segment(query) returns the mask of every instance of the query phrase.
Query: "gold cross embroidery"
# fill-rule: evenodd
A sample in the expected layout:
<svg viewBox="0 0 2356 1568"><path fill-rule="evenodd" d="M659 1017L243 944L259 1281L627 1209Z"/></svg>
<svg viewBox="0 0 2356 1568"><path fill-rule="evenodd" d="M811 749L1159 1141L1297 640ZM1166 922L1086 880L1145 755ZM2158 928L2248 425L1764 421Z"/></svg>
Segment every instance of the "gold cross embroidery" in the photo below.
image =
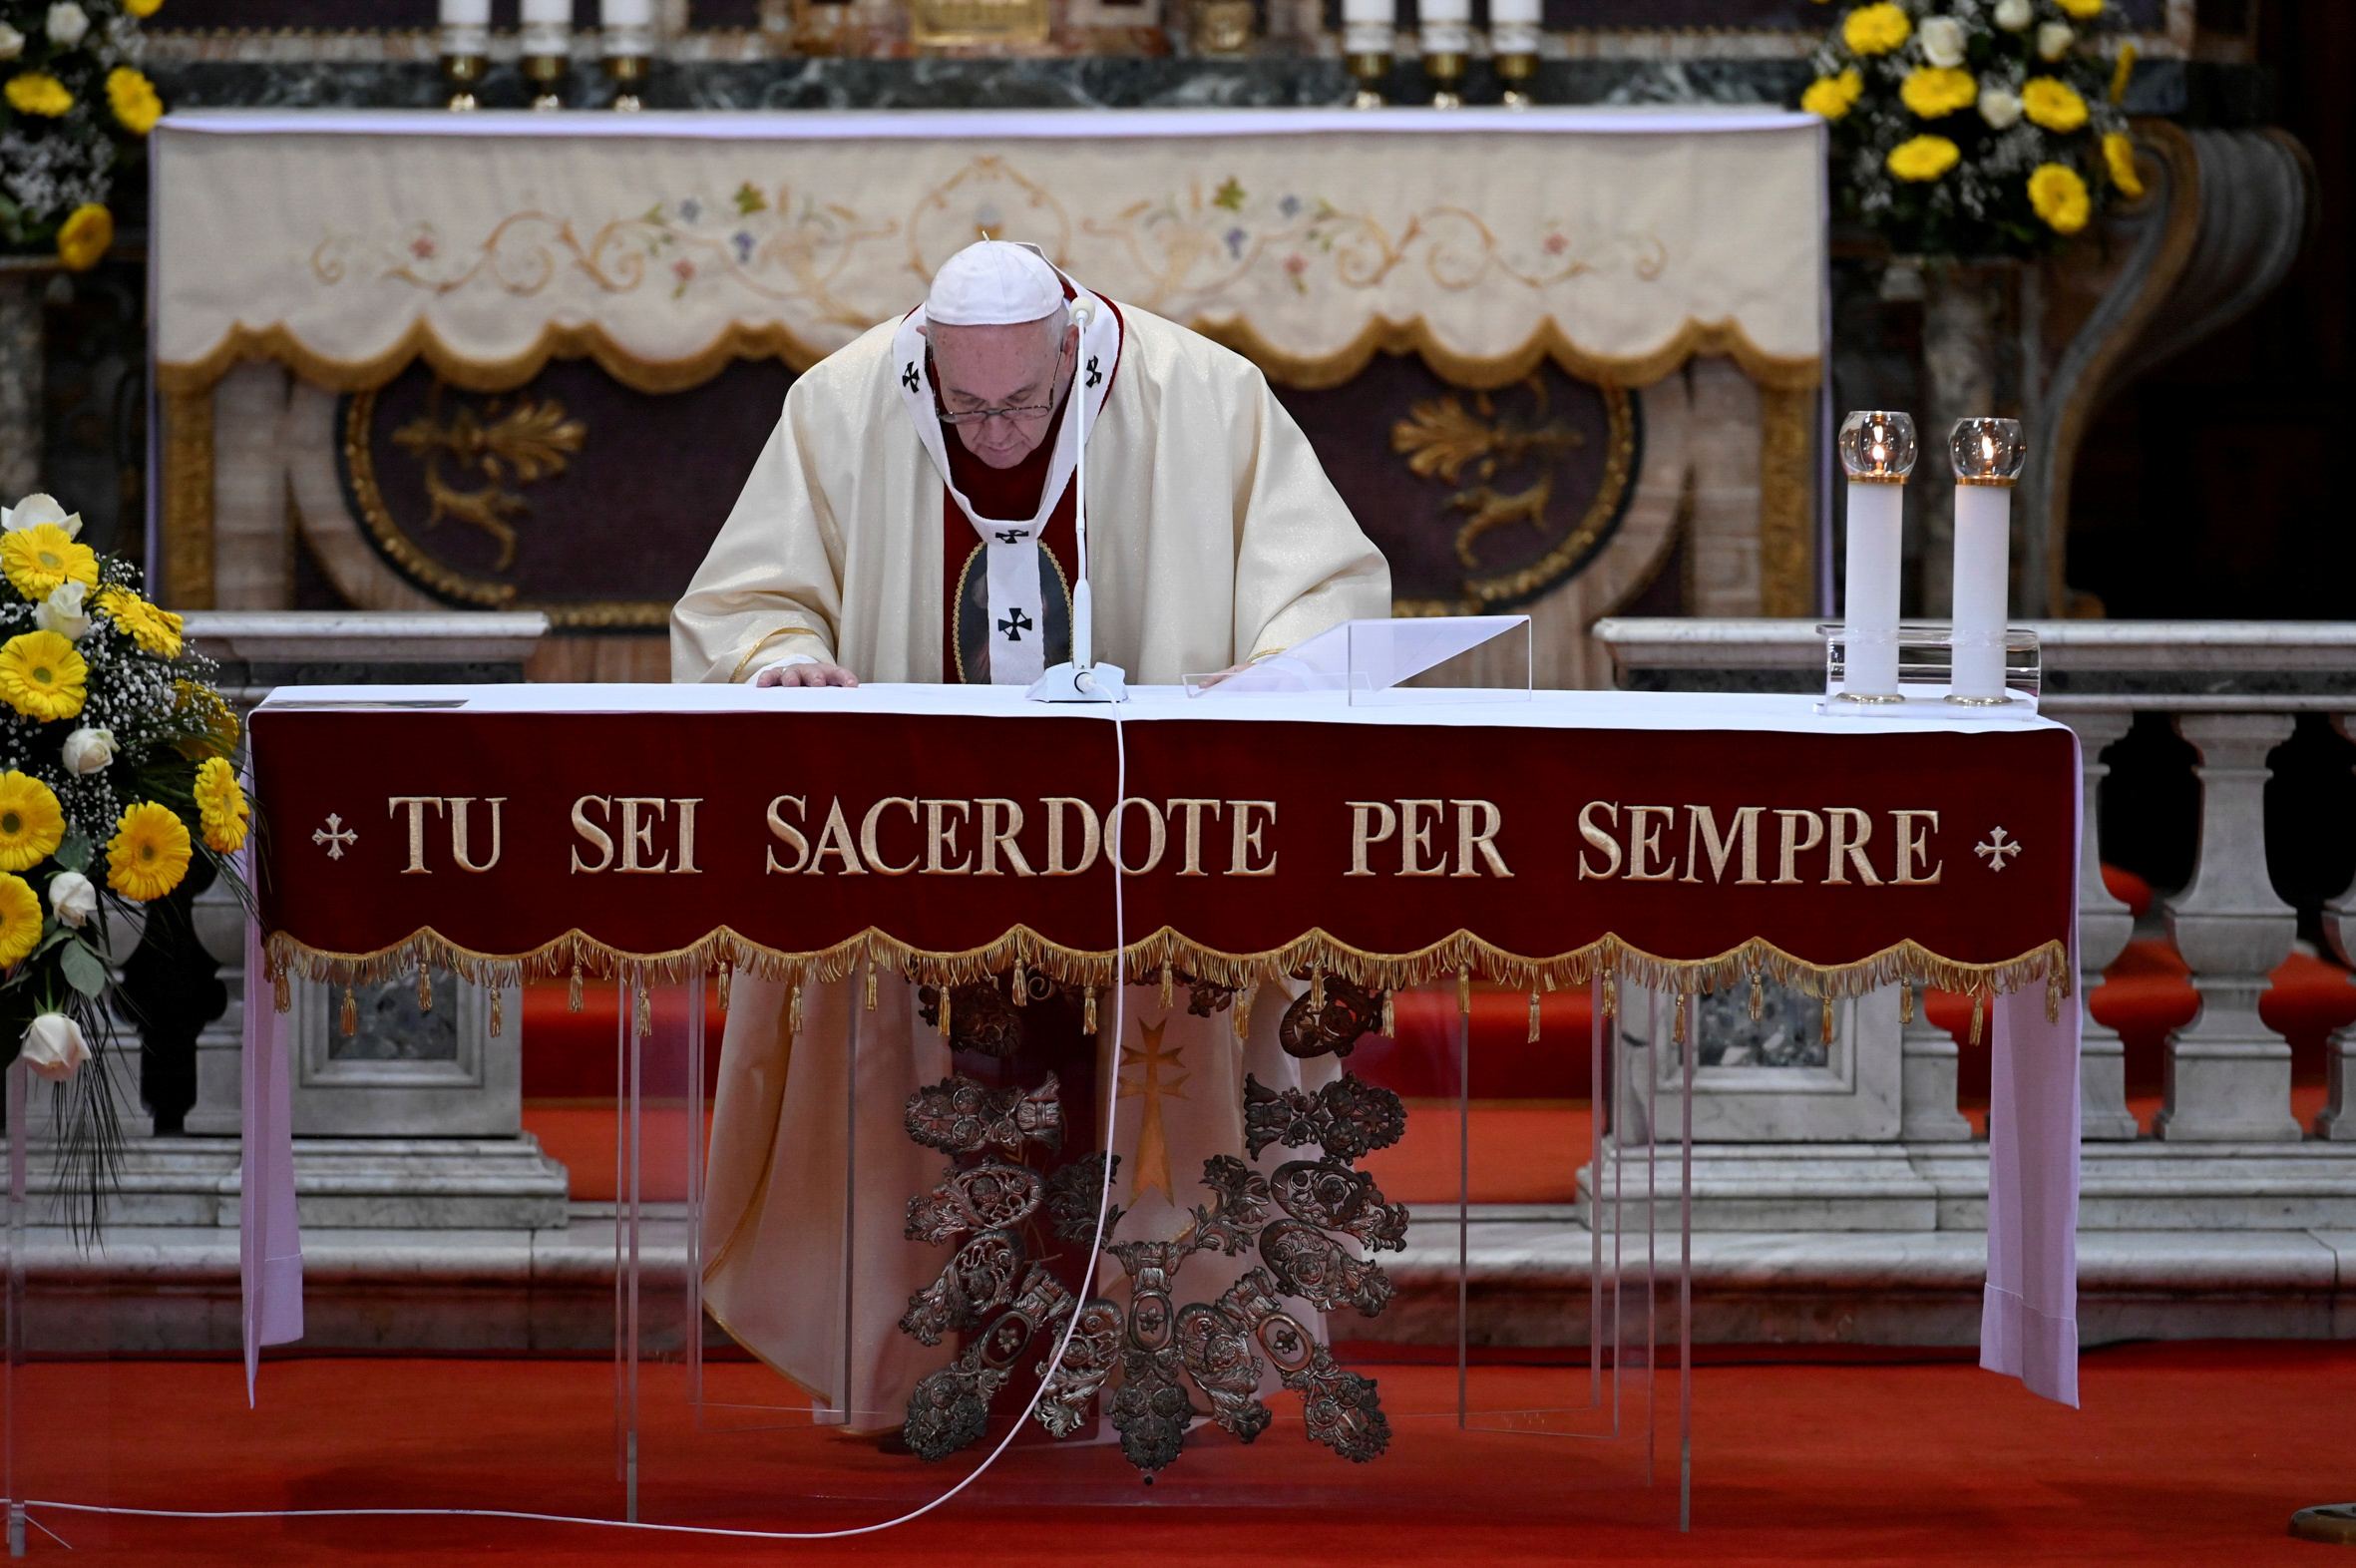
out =
<svg viewBox="0 0 2356 1568"><path fill-rule="evenodd" d="M1158 1188L1169 1202L1175 1204L1162 1106L1163 1095L1185 1098L1181 1090L1189 1075L1184 1069L1181 1045L1163 1049L1162 1039L1166 1023L1150 1024L1140 1020L1139 1027L1145 1042L1142 1047L1121 1046L1121 1079L1117 1098L1141 1097L1144 1102L1138 1137L1130 1200L1133 1205L1144 1192ZM1133 1065L1140 1070L1134 1080L1126 1074ZM1174 1074L1165 1080L1164 1068Z"/></svg>

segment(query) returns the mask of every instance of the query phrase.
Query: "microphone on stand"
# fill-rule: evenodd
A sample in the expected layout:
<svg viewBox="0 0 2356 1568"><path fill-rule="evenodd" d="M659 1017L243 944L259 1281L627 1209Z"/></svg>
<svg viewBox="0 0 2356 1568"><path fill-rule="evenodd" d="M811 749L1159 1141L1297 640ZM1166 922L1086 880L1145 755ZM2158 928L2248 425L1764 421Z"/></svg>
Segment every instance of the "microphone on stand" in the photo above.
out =
<svg viewBox="0 0 2356 1568"><path fill-rule="evenodd" d="M1026 692L1027 700L1057 702L1118 702L1127 700L1124 670L1118 665L1096 663L1093 658L1092 591L1089 580L1086 493L1086 445L1090 428L1085 387L1075 369L1072 390L1076 446L1074 473L1077 577L1072 595L1071 660L1048 668ZM1083 340L1096 311L1092 301L1078 298L1071 307L1072 320Z"/></svg>

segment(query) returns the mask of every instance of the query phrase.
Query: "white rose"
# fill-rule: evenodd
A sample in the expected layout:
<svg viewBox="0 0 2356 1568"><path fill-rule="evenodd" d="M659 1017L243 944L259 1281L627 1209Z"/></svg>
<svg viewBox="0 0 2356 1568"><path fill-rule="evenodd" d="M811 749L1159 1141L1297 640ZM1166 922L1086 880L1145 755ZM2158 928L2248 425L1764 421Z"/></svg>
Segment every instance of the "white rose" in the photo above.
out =
<svg viewBox="0 0 2356 1568"><path fill-rule="evenodd" d="M2049 21L2038 28L2035 39L2037 53L2046 61L2056 61L2069 51L2076 39L2076 34L2068 23L2060 21Z"/></svg>
<svg viewBox="0 0 2356 1568"><path fill-rule="evenodd" d="M101 771L112 764L118 747L116 739L109 730L100 728L79 728L68 735L61 749L63 763L69 772L79 776Z"/></svg>
<svg viewBox="0 0 2356 1568"><path fill-rule="evenodd" d="M91 630L92 623L85 604L87 586L77 581L60 586L35 607L35 620L39 627L78 641Z"/></svg>
<svg viewBox="0 0 2356 1568"><path fill-rule="evenodd" d="M21 32L4 22L0 22L0 60L15 59L21 54L25 40Z"/></svg>
<svg viewBox="0 0 2356 1568"><path fill-rule="evenodd" d="M44 1012L35 1017L23 1037L22 1055L33 1072L51 1082L62 1082L71 1077L89 1058L89 1051L81 1030L73 1020L58 1012Z"/></svg>
<svg viewBox="0 0 2356 1568"><path fill-rule="evenodd" d="M37 493L24 497L14 509L0 508L0 531L21 531L45 524L57 526L71 538L77 538L82 525L79 513L69 514L49 495Z"/></svg>
<svg viewBox="0 0 2356 1568"><path fill-rule="evenodd" d="M2031 0L1999 0L1994 9L1993 18L1996 25L2008 31L2018 32L2027 29L2033 17Z"/></svg>
<svg viewBox="0 0 2356 1568"><path fill-rule="evenodd" d="M56 0L47 11L45 30L50 40L60 48L71 49L80 44L90 27L89 17L75 0Z"/></svg>
<svg viewBox="0 0 2356 1568"><path fill-rule="evenodd" d="M65 870L57 873L51 880L48 892L53 911L60 921L75 928L83 928L98 908L99 895L95 885L81 873Z"/></svg>
<svg viewBox="0 0 2356 1568"><path fill-rule="evenodd" d="M1985 123L1993 130L2003 131L2017 123L2022 118L2023 108L2020 98L2004 88L1992 86L1982 90L1978 100L1978 110Z"/></svg>
<svg viewBox="0 0 2356 1568"><path fill-rule="evenodd" d="M1964 61L1966 37L1962 24L1952 16L1934 16L1924 20L1918 29L1923 56L1930 65L1941 68L1954 68Z"/></svg>

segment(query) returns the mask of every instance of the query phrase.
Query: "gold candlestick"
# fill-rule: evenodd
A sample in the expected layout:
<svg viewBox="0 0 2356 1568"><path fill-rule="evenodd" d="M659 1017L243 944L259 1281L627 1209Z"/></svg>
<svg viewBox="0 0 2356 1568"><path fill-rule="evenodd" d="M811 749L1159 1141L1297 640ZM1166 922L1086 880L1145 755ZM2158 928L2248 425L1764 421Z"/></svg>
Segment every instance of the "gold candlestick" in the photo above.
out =
<svg viewBox="0 0 2356 1568"><path fill-rule="evenodd" d="M444 54L441 58L442 75L452 90L446 108L456 112L473 111L479 107L474 89L480 84L487 70L487 56L483 54Z"/></svg>
<svg viewBox="0 0 2356 1568"><path fill-rule="evenodd" d="M534 110L549 111L563 109L563 100L559 87L569 73L570 61L568 55L526 55L523 60L523 75L538 89L531 105Z"/></svg>
<svg viewBox="0 0 2356 1568"><path fill-rule="evenodd" d="M617 112L632 113L641 109L639 90L647 73L648 61L644 55L608 55L603 62L605 73L615 86L616 92L610 107Z"/></svg>
<svg viewBox="0 0 2356 1568"><path fill-rule="evenodd" d="M1437 109L1453 109L1462 107L1462 99L1455 89L1463 74L1465 57L1462 53L1447 51L1422 55L1422 65L1427 78L1435 84L1431 107Z"/></svg>
<svg viewBox="0 0 2356 1568"><path fill-rule="evenodd" d="M1535 74L1538 56L1534 53L1507 53L1494 56L1494 65L1497 75L1505 85L1501 102L1510 109L1527 109L1535 102L1526 85Z"/></svg>
<svg viewBox="0 0 2356 1568"><path fill-rule="evenodd" d="M1353 107L1360 109L1376 109L1385 107L1386 102L1379 87L1388 74L1392 63L1389 53L1351 53L1348 57L1348 71L1359 84Z"/></svg>

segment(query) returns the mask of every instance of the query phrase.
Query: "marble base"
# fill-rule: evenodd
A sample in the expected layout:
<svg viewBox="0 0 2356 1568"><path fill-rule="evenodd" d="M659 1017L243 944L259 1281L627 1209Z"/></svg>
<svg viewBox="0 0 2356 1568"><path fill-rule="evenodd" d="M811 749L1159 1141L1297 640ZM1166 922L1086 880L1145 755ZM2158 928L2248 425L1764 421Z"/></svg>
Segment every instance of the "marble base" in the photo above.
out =
<svg viewBox="0 0 2356 1568"><path fill-rule="evenodd" d="M568 1223L567 1172L528 1133L511 1139L297 1139L294 1148L299 1222L307 1234L342 1230L527 1231L564 1227ZM106 1241L111 1250L121 1235L172 1226L219 1230L234 1262L240 1198L239 1145L233 1140L193 1136L131 1139L123 1147L118 1185L106 1204ZM36 1224L64 1220L55 1145L34 1140L28 1147L29 1218Z"/></svg>
<svg viewBox="0 0 2356 1568"><path fill-rule="evenodd" d="M566 1230L314 1230L305 1234L305 1352L609 1354L613 1343L615 1229L611 1206L574 1205ZM1697 1233L1692 1240L1694 1339L1703 1344L1968 1346L1977 1343L1986 1258L1985 1233L1955 1230L1902 1232ZM2356 1227L2333 1230L2088 1231L2080 1243L2081 1339L2088 1346L2142 1339L2269 1338L2356 1339ZM83 1250L59 1227L34 1228L28 1244L28 1347L37 1353L224 1354L239 1346L237 1236L231 1228L164 1226L112 1228L103 1249ZM1570 1206L1479 1206L1469 1227L1469 1342L1484 1347L1563 1347L1587 1344L1598 1246ZM1457 1233L1454 1209L1418 1205L1405 1252L1382 1255L1398 1294L1378 1319L1337 1314L1331 1332L1345 1340L1451 1347L1456 1341ZM641 1230L641 1317L647 1354L675 1352L684 1345L685 1224L676 1206L652 1206ZM1656 1235L1650 1251L1664 1334L1671 1333L1680 1246L1673 1227ZM1621 1240L1620 1299L1624 1315L1642 1309L1647 1248L1641 1235ZM728 1343L707 1321L705 1344Z"/></svg>
<svg viewBox="0 0 2356 1568"><path fill-rule="evenodd" d="M1692 1224L1696 1232L1845 1232L1984 1231L1989 1163L1985 1142L1853 1145L1695 1145ZM2082 1145L2080 1230L2087 1232L2356 1229L2356 1148L2344 1143L2174 1144L2149 1140ZM1643 1230L1648 1194L1656 1228L1674 1236L1681 1197L1680 1170L1674 1148L1663 1148L1648 1165L1640 1150L1606 1151L1601 1184L1593 1166L1581 1169L1578 1215L1587 1216L1599 1184L1607 1220L1616 1201L1625 1208L1628 1229Z"/></svg>

